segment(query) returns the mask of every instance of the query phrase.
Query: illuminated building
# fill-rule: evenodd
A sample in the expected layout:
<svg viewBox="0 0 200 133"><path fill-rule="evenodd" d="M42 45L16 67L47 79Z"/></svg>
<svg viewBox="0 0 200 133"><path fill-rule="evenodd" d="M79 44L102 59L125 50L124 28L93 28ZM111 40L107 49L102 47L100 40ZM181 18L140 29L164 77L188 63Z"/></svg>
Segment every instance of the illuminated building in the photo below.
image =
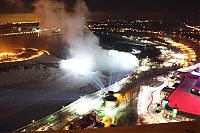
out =
<svg viewBox="0 0 200 133"><path fill-rule="evenodd" d="M182 80L180 84L175 88L175 90L167 88L164 88L161 92L162 104L162 108L163 106L164 110L163 112L165 117L169 119L174 119L179 121L183 121L198 120L200 117L200 107L199 109L200 101L200 68L196 68L196 69L190 72L180 72L180 73Z"/></svg>

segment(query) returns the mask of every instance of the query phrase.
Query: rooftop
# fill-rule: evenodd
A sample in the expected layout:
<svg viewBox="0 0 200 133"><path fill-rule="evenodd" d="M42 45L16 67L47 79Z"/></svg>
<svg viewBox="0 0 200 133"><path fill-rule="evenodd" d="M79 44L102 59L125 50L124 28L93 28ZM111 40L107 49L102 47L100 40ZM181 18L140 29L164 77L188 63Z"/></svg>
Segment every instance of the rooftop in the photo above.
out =
<svg viewBox="0 0 200 133"><path fill-rule="evenodd" d="M173 107L177 106L178 111L179 111L195 115L200 115L200 107L199 109L200 101L200 97L191 93L191 90L194 89L200 90L200 78L197 76L196 75L194 79L192 72L185 72L181 74L184 74L186 76L185 78L175 90L169 97L168 99L169 103L169 107L173 108Z"/></svg>

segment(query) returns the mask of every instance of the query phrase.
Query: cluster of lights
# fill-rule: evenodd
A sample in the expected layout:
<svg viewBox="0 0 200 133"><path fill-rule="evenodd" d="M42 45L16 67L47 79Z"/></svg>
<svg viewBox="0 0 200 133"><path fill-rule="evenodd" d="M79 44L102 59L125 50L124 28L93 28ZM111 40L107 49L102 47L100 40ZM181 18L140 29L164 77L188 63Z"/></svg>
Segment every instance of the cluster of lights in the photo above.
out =
<svg viewBox="0 0 200 133"><path fill-rule="evenodd" d="M33 28L32 31L23 31L19 30L19 32L5 33L0 34L0 36L7 36L18 35L31 34L37 34L39 37L41 33L50 30L48 29L39 29ZM51 29L54 30L56 32L60 32L60 29Z"/></svg>
<svg viewBox="0 0 200 133"><path fill-rule="evenodd" d="M189 47L184 44L176 42L168 38L164 38L165 42L169 43L173 46L181 50L184 56L184 60L181 62L184 63L185 61L185 63L189 61L196 61L196 54L193 49Z"/></svg>
<svg viewBox="0 0 200 133"><path fill-rule="evenodd" d="M186 24L184 25L188 28L194 29L192 30L200 31L200 28L193 26L191 26Z"/></svg>
<svg viewBox="0 0 200 133"><path fill-rule="evenodd" d="M90 21L88 22L93 22L93 24L90 24L84 27L91 30L105 30L111 32L120 32L122 33L127 31L140 32L145 32L155 34L159 34L163 33L161 30L157 31L148 29L147 31L145 28L150 26L149 25L148 23L153 22L153 20L138 20L134 21L118 20L107 20L109 21L100 22L100 20L97 24L95 21ZM133 28L134 24L140 25L138 26L142 29ZM158 21L160 22L161 25L162 23L162 21ZM116 25L113 27L112 24ZM116 26L117 24L117 27L114 27Z"/></svg>
<svg viewBox="0 0 200 133"><path fill-rule="evenodd" d="M91 30L107 30L111 32L121 32L122 33L127 31L140 32L145 32L155 34L160 34L164 32L160 31L148 30L143 29L129 28L114 28L100 27L92 27L91 25L89 26L85 26L85 28L87 28Z"/></svg>
<svg viewBox="0 0 200 133"><path fill-rule="evenodd" d="M14 52L4 52L0 53L0 63L15 62L30 60L34 58L40 57L41 55L45 54L49 55L50 53L48 51L35 49L36 48L19 48ZM30 55L29 54L31 53L28 52L29 50L34 51L34 52L35 53ZM27 57L23 56L23 55L28 55L30 56Z"/></svg>
<svg viewBox="0 0 200 133"><path fill-rule="evenodd" d="M179 37L186 38L196 43L200 43L199 39L195 37L191 37L187 35L190 34L191 34L196 36L200 34L200 28L197 26L193 26L186 24L184 24L186 28L182 28L177 30L178 31L169 29L169 31L165 31L157 29L156 31L153 27L153 29L149 29L151 28L150 26L153 21L154 20L138 20L134 21L118 20L110 20L102 22L100 21L89 21L94 23L85 26L85 27L91 30L105 30L108 32L123 32L121 33L128 31L147 33L153 34L157 34L163 36L161 35L166 35L168 34L164 32L168 32L175 37ZM162 26L163 22L162 19L161 21L160 19L159 22ZM184 29L189 28L189 31ZM135 23L136 25L137 23L136 28L132 28L135 27ZM186 34L186 36L182 35L185 34ZM140 27L137 27L138 26Z"/></svg>
<svg viewBox="0 0 200 133"><path fill-rule="evenodd" d="M159 48L162 53L162 56L161 54L160 59L166 60L165 61L163 64L163 66L169 67L175 65L173 64L177 64L183 66L188 66L188 62L192 61L196 61L196 55L193 49L189 47L184 44L180 43L178 43L174 41L169 38L160 38L162 37L158 38L161 39L165 41L166 42L161 44L166 45L166 43L170 43L173 46L181 50L181 54L179 51L178 53L174 51L170 50L168 50L168 48L164 46L157 46L155 47ZM141 37L136 38L132 36L128 37L124 36L122 37L127 39L134 40L140 40L142 42L150 44L155 44L156 42L156 41L154 42L149 41L145 40L150 38L149 37L145 37L139 38ZM139 68L143 71L149 70L148 65L145 65ZM157 42L159 44L162 42Z"/></svg>
<svg viewBox="0 0 200 133"><path fill-rule="evenodd" d="M162 49L160 50L162 54L160 57L160 59L162 59L166 61L162 64L167 67L174 65L172 64L177 64L184 65L185 63L184 59L185 57L186 56L180 53L175 53L174 51L166 49Z"/></svg>

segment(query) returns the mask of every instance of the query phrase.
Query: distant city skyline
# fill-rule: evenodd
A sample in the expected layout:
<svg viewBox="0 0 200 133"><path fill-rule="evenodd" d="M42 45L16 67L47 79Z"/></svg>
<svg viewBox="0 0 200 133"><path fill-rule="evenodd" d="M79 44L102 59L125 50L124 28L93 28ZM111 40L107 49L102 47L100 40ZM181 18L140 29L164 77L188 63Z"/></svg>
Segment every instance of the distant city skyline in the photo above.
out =
<svg viewBox="0 0 200 133"><path fill-rule="evenodd" d="M200 20L200 1L196 0L185 1L179 0L146 0L117 0L119 1L113 0L85 0L86 3L91 13L91 17L94 18L116 18L145 18L149 19L154 18L170 18L175 19L173 18L182 19L187 19ZM33 12L34 8L33 7L33 3L37 0L1 0L0 3L0 14L18 13L29 12ZM59 0L57 1L62 1L72 6L75 0Z"/></svg>

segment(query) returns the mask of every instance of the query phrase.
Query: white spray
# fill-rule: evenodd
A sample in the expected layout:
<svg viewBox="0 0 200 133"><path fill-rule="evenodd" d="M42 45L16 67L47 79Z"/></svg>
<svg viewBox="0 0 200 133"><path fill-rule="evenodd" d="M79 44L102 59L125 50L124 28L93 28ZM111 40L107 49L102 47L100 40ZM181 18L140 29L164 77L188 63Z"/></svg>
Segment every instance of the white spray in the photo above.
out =
<svg viewBox="0 0 200 133"><path fill-rule="evenodd" d="M65 8L66 3L56 1L44 0L39 0L34 4L35 8L35 12L41 17L43 21L42 26L49 28L60 28L62 33L63 40L70 45L70 55L73 59L61 61L61 67L78 73L85 74L85 72L98 70L105 71L110 71L114 72L121 71L131 71L134 67L138 65L138 60L135 56L128 53L116 51L113 50L109 51L102 49L99 45L99 39L90 31L85 28L86 22L86 18L89 14L88 8L83 0L77 0L72 10L68 11Z"/></svg>

